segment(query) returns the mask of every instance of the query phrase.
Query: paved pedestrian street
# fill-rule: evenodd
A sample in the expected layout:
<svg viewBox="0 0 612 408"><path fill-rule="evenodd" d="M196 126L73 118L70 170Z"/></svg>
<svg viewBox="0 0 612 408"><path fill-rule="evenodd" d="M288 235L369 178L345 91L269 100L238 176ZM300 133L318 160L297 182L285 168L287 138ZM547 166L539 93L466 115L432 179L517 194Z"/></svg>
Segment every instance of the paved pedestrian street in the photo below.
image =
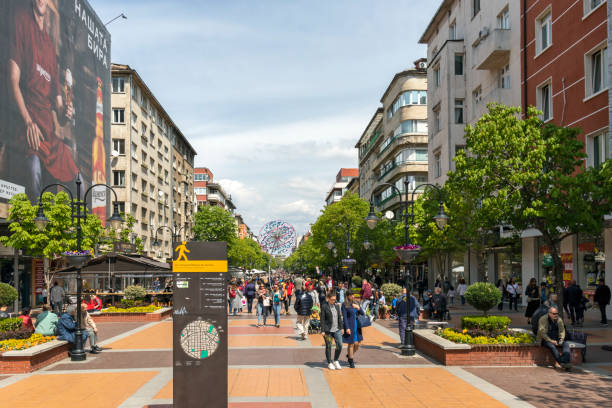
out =
<svg viewBox="0 0 612 408"><path fill-rule="evenodd" d="M324 363L323 336L311 333L304 342L297 339L294 317L283 317L280 329L272 326L257 328L249 315L229 318L229 361L228 382L229 406L236 408L259 407L308 408L349 407L493 407L604 406L612 397L612 366L601 362L579 373L563 373L544 367L447 367L439 365L418 354L413 357L401 357L395 347L399 341L395 321L376 322L364 331L364 341L355 358L357 369L350 369L342 361L347 359L344 351L341 357L342 370L329 370ZM2 406L25 408L80 406L85 400L87 407L135 407L164 408L172 405L172 320L152 323L99 323L101 344L105 349L100 355L89 355L85 362L76 363L64 360L31 374L2 376L0 380L0 399ZM599 343L610 342L611 329L600 329L595 332ZM570 396L563 391L572 390Z"/></svg>

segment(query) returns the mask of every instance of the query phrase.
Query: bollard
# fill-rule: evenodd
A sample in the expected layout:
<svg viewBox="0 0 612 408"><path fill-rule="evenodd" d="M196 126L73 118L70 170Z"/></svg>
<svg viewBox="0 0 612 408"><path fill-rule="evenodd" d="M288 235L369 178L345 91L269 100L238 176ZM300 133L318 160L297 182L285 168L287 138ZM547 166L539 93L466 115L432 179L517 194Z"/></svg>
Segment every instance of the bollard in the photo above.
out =
<svg viewBox="0 0 612 408"><path fill-rule="evenodd" d="M401 348L401 355L406 356L415 356L415 349L413 341L412 320L409 320L406 326L405 330L404 343Z"/></svg>

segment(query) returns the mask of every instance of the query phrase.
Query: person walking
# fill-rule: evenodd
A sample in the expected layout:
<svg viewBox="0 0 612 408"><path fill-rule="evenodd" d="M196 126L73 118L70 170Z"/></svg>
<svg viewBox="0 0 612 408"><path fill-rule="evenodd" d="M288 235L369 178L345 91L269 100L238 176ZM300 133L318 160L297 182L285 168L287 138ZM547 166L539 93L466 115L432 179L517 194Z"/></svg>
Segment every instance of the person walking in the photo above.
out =
<svg viewBox="0 0 612 408"><path fill-rule="evenodd" d="M263 318L265 323L264 311L265 313L264 304L264 297L266 296L266 292L265 288L263 284L262 283L259 287L256 297L257 297L256 311L257 319L257 323L256 327L261 327L262 318Z"/></svg>
<svg viewBox="0 0 612 408"><path fill-rule="evenodd" d="M371 302L371 299L373 295L372 292L372 288L371 286L366 279L363 279L362 286L360 293L361 299L361 305L364 310L367 311Z"/></svg>
<svg viewBox="0 0 612 408"><path fill-rule="evenodd" d="M525 312L525 317L527 317L527 325L531 324L531 318L536 310L540 305L540 292L535 278L531 278L529 283L525 291L525 295L527 298L527 306Z"/></svg>
<svg viewBox="0 0 612 408"><path fill-rule="evenodd" d="M60 285L59 287L58 281L55 281L53 286L50 291L50 300L52 308L55 314L59 316L62 314L65 294L64 290Z"/></svg>
<svg viewBox="0 0 612 408"><path fill-rule="evenodd" d="M233 284L231 288L230 287L229 297L230 295L231 305L232 315L237 316L238 311L242 306L242 293L238 288L236 284Z"/></svg>
<svg viewBox="0 0 612 408"><path fill-rule="evenodd" d="M255 280L251 279L245 288L245 295L247 302L247 313L250 314L252 313L252 309L254 298L255 298L257 293L256 288Z"/></svg>
<svg viewBox="0 0 612 408"><path fill-rule="evenodd" d="M344 283L342 282L341 281L338 285L337 292L337 302L340 304L344 303L345 296L346 290L344 287Z"/></svg>
<svg viewBox="0 0 612 408"><path fill-rule="evenodd" d="M277 284L275 284L273 288L272 297L272 309L274 313L275 323L275 327L280 328L281 301L282 303L282 294Z"/></svg>
<svg viewBox="0 0 612 408"><path fill-rule="evenodd" d="M598 305L601 315L601 319L600 324L603 326L608 326L606 312L606 307L610 304L611 296L611 292L609 286L605 285L604 278L599 278L597 287L594 296L594 300Z"/></svg>
<svg viewBox="0 0 612 408"><path fill-rule="evenodd" d="M417 299L412 294L408 295L406 288L403 288L401 298L397 301L396 307L398 319L400 340L401 344L404 344L405 338L405 331L408 324L414 325L414 322L419 319L420 310L420 306Z"/></svg>
<svg viewBox="0 0 612 408"><path fill-rule="evenodd" d="M506 287L506 290L509 296L509 309L512 310L512 305L514 302L514 310L518 312L518 298L520 293L520 289L518 284L516 283L515 282L513 278L512 277Z"/></svg>
<svg viewBox="0 0 612 408"><path fill-rule="evenodd" d="M456 290L458 295L460 296L462 307L466 302L465 297L465 293L467 289L467 285L464 278L461 278Z"/></svg>
<svg viewBox="0 0 612 408"><path fill-rule="evenodd" d="M330 289L327 293L326 301L321 306L321 312L320 316L321 328L325 344L325 356L330 370L340 370L341 366L338 360L341 354L343 341L342 334L342 330L344 326L343 321L343 316L340 305L336 303L336 292ZM333 360L331 354L332 344L335 340L335 350Z"/></svg>
<svg viewBox="0 0 612 408"><path fill-rule="evenodd" d="M285 302L285 309L286 315L290 315L290 309L292 297L294 289L294 286L290 279L286 282L285 291L286 295Z"/></svg>
<svg viewBox="0 0 612 408"><path fill-rule="evenodd" d="M578 325L582 324L583 320L583 312L584 312L582 304L583 292L579 285L577 285L576 281L572 280L570 285L567 289L567 301L569 308L572 325L578 324Z"/></svg>
<svg viewBox="0 0 612 408"><path fill-rule="evenodd" d="M363 340L362 327L356 315L365 315L364 311L357 301L356 302L352 293L347 293L345 301L341 309L342 311L343 327L344 332L343 337L343 343L348 344L348 352L347 356L350 369L351 368L355 368L354 356Z"/></svg>
<svg viewBox="0 0 612 408"><path fill-rule="evenodd" d="M308 330L311 311L314 303L313 298L308 291L312 291L312 286L308 285L306 291L299 291L296 300L294 307L297 314L297 327L298 333L303 341L305 340L306 334Z"/></svg>

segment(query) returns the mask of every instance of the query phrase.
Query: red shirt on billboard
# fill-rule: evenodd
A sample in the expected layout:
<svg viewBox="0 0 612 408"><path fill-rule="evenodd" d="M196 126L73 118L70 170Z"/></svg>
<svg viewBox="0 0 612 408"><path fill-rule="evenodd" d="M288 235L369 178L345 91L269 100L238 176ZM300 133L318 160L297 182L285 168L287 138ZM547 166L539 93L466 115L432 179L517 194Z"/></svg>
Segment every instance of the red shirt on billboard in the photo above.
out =
<svg viewBox="0 0 612 408"><path fill-rule="evenodd" d="M55 134L52 111L61 112L57 114L58 120L65 120L65 116L72 116L71 104L64 110L54 43L45 30L43 25L46 0L27 2L16 11L14 24L15 30L10 49L12 91L15 101L24 121L18 128L17 140L23 145L27 158L36 154L50 175L59 181L66 182L74 179L78 171L69 149ZM17 87L14 82L15 78L19 80Z"/></svg>

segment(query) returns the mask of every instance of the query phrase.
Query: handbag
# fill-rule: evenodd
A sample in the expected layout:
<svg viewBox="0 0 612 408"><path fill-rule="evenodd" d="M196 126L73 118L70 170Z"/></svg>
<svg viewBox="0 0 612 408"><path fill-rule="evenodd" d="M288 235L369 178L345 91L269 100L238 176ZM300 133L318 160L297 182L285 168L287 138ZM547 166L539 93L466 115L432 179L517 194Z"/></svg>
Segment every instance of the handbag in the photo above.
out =
<svg viewBox="0 0 612 408"><path fill-rule="evenodd" d="M371 321L369 317L367 316L358 314L357 317L358 322L359 324L362 328L371 326Z"/></svg>
<svg viewBox="0 0 612 408"><path fill-rule="evenodd" d="M246 298L243 297L241 301L242 306L246 306L247 303Z"/></svg>

